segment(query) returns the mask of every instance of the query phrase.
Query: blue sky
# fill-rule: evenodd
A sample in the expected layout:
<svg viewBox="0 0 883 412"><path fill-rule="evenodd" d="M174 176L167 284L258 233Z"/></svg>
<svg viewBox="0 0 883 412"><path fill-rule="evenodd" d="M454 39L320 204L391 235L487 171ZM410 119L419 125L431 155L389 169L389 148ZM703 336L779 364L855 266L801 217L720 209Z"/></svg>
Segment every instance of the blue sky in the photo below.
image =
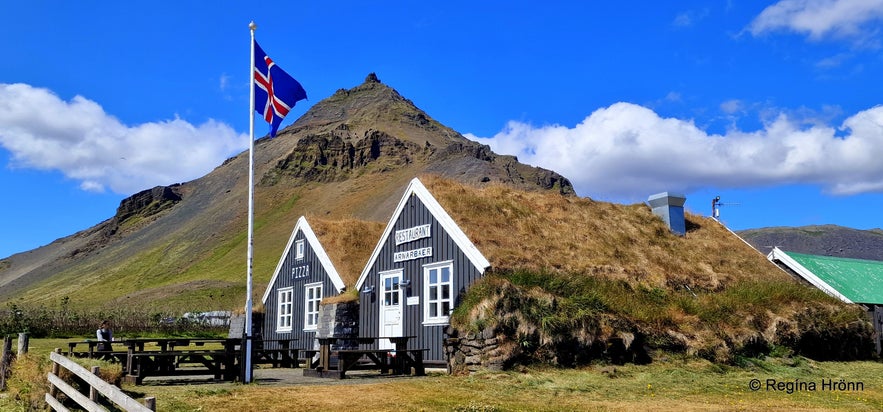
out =
<svg viewBox="0 0 883 412"><path fill-rule="evenodd" d="M735 230L760 227L835 224L862 229L881 227L879 212L883 206L883 0L679 1L623 1L611 2L460 2L264 2L252 6L237 2L14 2L3 5L0 19L0 174L3 196L0 206L0 258L35 248L112 217L121 199L143 189L196 179L248 146L249 21L257 22L256 38L271 58L304 85L308 95L283 122L283 128L337 89L355 87L371 72L442 123L523 162L556 170L572 180L580 196L631 204L663 191L686 193L688 210L708 216L712 197L722 197L721 220ZM269 129L257 119L256 134L263 136Z"/></svg>

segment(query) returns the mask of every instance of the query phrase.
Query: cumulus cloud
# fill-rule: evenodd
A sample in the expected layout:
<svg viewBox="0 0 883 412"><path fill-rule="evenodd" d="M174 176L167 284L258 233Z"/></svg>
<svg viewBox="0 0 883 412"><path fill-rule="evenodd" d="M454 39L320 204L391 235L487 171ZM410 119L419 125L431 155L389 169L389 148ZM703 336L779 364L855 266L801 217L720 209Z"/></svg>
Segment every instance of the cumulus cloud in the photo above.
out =
<svg viewBox="0 0 883 412"><path fill-rule="evenodd" d="M204 175L230 156L243 150L249 144L247 135L236 133L229 125L211 119L200 125L193 125L179 118L131 126L125 125L104 111L100 105L81 96L65 101L46 89L33 87L26 84L0 84L0 144L11 153L11 166L60 171L69 178L80 182L81 189L92 191L103 191L108 189L121 194L129 194L158 185L170 184L190 180Z"/></svg>
<svg viewBox="0 0 883 412"><path fill-rule="evenodd" d="M723 135L707 133L688 120L662 117L648 108L630 103L617 103L597 110L573 127L554 125L537 127L511 120L500 133L488 138L466 135L471 139L487 144L496 152L515 155L523 162L557 171L570 179L580 195L598 198L635 201L661 191L687 192L708 187L737 188L791 184L819 184L835 195L883 191L883 143L883 105L851 115L839 128L818 124L809 125L781 114L765 124L762 130L750 132L732 130Z"/></svg>
<svg viewBox="0 0 883 412"><path fill-rule="evenodd" d="M764 9L753 21L747 29L754 35L758 35L768 32L779 30L787 30L807 34L812 40L819 40L827 37L842 38L852 38L863 42L870 41L874 30L868 27L871 22L883 20L883 0L782 0Z"/></svg>
<svg viewBox="0 0 883 412"><path fill-rule="evenodd" d="M743 105L741 101L736 99L732 99L721 103L720 108L722 111L728 114L733 114L739 112L743 110Z"/></svg>

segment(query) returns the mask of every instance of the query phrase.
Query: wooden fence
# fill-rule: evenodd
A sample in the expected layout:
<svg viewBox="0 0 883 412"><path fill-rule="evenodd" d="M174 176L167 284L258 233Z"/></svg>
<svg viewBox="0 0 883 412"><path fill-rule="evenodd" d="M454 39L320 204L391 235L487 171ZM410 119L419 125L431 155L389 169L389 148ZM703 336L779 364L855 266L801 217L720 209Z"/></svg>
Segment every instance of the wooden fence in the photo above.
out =
<svg viewBox="0 0 883 412"><path fill-rule="evenodd" d="M53 362L52 370L48 375L50 386L50 392L45 395L46 402L54 411L68 411L56 397L59 390L76 402L79 406L88 411L104 411L108 410L97 402L100 394L126 411L149 412L156 410L154 397L145 398L145 405L141 404L134 399L128 396L119 388L104 381L97 375L98 367L94 366L91 372L75 362L61 355L61 349L56 348L54 352L50 354L50 358ZM90 386L90 395L87 397L59 377L60 367L63 367L80 378Z"/></svg>

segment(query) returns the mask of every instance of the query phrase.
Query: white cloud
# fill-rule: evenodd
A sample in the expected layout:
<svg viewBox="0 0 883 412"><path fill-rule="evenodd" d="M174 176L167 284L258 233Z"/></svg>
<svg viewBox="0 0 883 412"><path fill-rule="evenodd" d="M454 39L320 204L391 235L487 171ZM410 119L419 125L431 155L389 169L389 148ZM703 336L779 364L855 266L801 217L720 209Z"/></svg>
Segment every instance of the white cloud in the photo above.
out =
<svg viewBox="0 0 883 412"><path fill-rule="evenodd" d="M181 182L197 178L210 171L231 155L239 152L248 146L248 136L237 133L228 125L211 119L200 125L193 125L179 118L131 126L124 125L119 120L108 114L96 103L79 95L66 102L48 90L24 84L0 84L0 144L12 154L12 167L24 167L59 171L69 178L79 181L82 190L101 191L108 189L121 194L130 194L150 187Z"/></svg>
<svg viewBox="0 0 883 412"><path fill-rule="evenodd" d="M758 35L775 30L788 30L808 34L811 39L818 40L828 37L839 38L850 38L862 43L877 42L871 38L875 30L869 27L871 22L883 20L883 0L782 0L764 9L753 21L747 29L754 35Z"/></svg>
<svg viewBox="0 0 883 412"><path fill-rule="evenodd" d="M720 107L723 112L729 114L733 114L739 112L743 110L743 105L741 101L737 99L732 99L721 103Z"/></svg>
<svg viewBox="0 0 883 412"><path fill-rule="evenodd" d="M840 194L883 191L883 143L883 105L860 112L845 120L840 128L846 135L836 136L837 128L819 124L809 125L780 114L764 125L763 129L751 132L733 130L724 135L709 134L696 126L692 121L661 117L650 109L630 103L618 103L597 110L574 127L556 125L537 127L511 120L504 130L490 138L466 137L488 144L498 153L515 155L523 162L557 171L570 179L580 195L598 198L635 201L661 191L687 192L708 187L731 188L800 183L823 185L829 192Z"/></svg>

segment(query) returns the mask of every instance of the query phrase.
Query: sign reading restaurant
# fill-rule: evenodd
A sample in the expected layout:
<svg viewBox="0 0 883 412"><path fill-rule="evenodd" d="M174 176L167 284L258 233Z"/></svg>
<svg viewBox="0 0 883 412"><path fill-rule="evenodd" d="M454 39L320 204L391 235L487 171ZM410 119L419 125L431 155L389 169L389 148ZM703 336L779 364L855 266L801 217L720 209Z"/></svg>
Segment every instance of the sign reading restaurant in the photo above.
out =
<svg viewBox="0 0 883 412"><path fill-rule="evenodd" d="M430 223L401 230L395 231L395 244L399 245L420 239L429 237L431 236Z"/></svg>

